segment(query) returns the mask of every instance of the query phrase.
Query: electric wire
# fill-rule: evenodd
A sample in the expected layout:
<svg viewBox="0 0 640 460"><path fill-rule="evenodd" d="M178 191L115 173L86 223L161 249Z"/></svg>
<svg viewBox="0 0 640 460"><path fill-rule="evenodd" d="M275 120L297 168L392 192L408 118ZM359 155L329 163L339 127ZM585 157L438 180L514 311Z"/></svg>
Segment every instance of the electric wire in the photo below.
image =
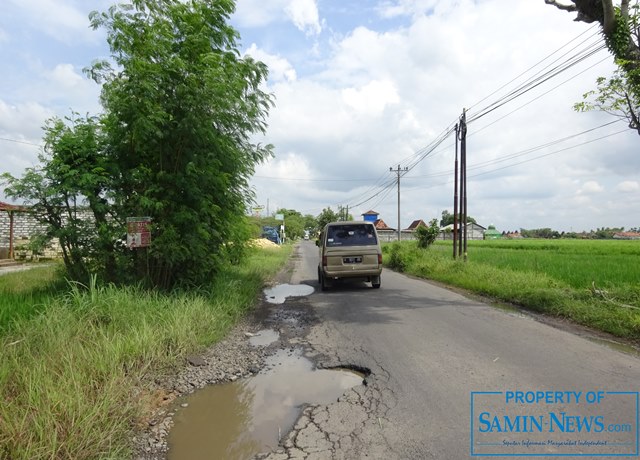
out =
<svg viewBox="0 0 640 460"><path fill-rule="evenodd" d="M538 66L563 49L569 44L577 40L581 37L597 27L594 23L591 27L575 37L571 40L554 51L524 71L483 98L469 107L468 110L472 109L514 82L524 75ZM596 32L587 39L591 38L595 35L599 34L599 32Z"/></svg>
<svg viewBox="0 0 640 460"><path fill-rule="evenodd" d="M8 138L0 137L0 141L12 142L15 143L33 146L40 147L42 147L42 144L38 144L30 142L13 139Z"/></svg>
<svg viewBox="0 0 640 460"><path fill-rule="evenodd" d="M591 69L597 66L609 58L609 56L607 56L590 66L576 74L553 87L547 91L537 96L523 104L511 111L491 122L481 128L475 130L467 135L468 138L473 136L495 124L527 106L536 101L569 82Z"/></svg>
<svg viewBox="0 0 640 460"><path fill-rule="evenodd" d="M498 100L486 106L475 114L468 115L467 125L479 119L500 108L515 99L522 96L576 65L595 55L601 51L606 49L606 44L600 43L599 45L591 47L570 58L554 68L538 77L528 81L523 84Z"/></svg>
<svg viewBox="0 0 640 460"><path fill-rule="evenodd" d="M627 132L627 128L610 133L559 149L503 166L485 171L475 173L468 176L470 178L477 177L517 166L542 158L567 151ZM495 164L519 157L527 153L532 153L557 144L563 141L612 124L621 122L617 120L559 140L535 147L503 157L485 162L476 164L467 170L476 170L491 164ZM406 190L416 190L436 187L449 184L453 181L451 179L437 184L407 186ZM451 171L445 171L430 176L433 177L451 176ZM416 176L406 178L411 179L416 178Z"/></svg>
<svg viewBox="0 0 640 460"><path fill-rule="evenodd" d="M574 46L539 70L518 86L475 112L470 112L467 118L467 124L474 122L522 96L561 74L592 57L606 48L600 36L596 41L588 42L600 33L596 32L590 36L584 41ZM446 149L436 150L454 131L454 127L458 120L455 120L428 144L397 163L399 167L410 171L427 158ZM376 205L382 202L390 193L396 183L395 177L391 180L383 181L385 174L365 191L350 199L348 206L353 208L371 201L376 198ZM579 35L538 62L470 107L473 108L485 101L542 64L593 29L593 27ZM482 128L473 132L469 136L485 129L548 94L555 89L570 81L608 58L608 56L571 77ZM601 127L610 125L609 123L599 127L513 154L501 159L490 160L487 165L507 161L556 144ZM486 165L469 165L471 170L480 168ZM443 172L425 177L434 177L447 174ZM357 180L343 179L335 181L353 182ZM319 179L315 182L333 181ZM605 138L610 136L604 136L590 142ZM416 176L407 176L408 179ZM517 164L505 166L510 167Z"/></svg>

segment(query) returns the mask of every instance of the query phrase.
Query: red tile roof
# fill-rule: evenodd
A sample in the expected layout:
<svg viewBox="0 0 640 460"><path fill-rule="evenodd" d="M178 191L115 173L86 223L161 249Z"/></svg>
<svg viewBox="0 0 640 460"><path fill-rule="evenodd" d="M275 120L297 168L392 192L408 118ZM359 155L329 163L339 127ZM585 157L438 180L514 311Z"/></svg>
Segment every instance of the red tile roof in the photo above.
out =
<svg viewBox="0 0 640 460"><path fill-rule="evenodd" d="M414 230L419 226L421 225L427 227L427 224L421 219L417 219L419 220L414 220L406 230Z"/></svg>

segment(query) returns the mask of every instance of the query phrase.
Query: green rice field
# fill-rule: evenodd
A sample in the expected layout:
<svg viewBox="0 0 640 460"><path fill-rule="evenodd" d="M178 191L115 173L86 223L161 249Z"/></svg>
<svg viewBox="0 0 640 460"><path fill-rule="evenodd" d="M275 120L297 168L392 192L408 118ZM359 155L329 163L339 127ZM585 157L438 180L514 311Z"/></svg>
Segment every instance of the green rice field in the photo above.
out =
<svg viewBox="0 0 640 460"><path fill-rule="evenodd" d="M491 241L468 241L467 261L453 259L452 242L439 241L426 250L418 249L415 242L390 243L383 248L385 264L395 270L456 286L501 302L510 303L527 309L573 320L578 323L640 343L640 241L590 240L489 240Z"/></svg>

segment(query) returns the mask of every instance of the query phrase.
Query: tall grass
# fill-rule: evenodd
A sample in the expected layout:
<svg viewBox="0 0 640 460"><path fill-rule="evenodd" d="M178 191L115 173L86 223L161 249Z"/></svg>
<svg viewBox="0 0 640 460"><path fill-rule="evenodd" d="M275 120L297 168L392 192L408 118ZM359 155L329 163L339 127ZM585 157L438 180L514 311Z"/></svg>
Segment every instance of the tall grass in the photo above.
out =
<svg viewBox="0 0 640 460"><path fill-rule="evenodd" d="M45 265L22 271L12 272L0 276L0 334L7 330L15 320L35 315L44 309L50 299L64 290L66 286L61 266L56 264Z"/></svg>
<svg viewBox="0 0 640 460"><path fill-rule="evenodd" d="M577 322L618 336L640 341L640 247L636 241L537 241L474 241L469 244L467 262L452 259L451 244L438 243L427 250L419 250L414 242L393 243L383 248L385 264L400 271L453 285L504 302L516 304L532 310L572 319Z"/></svg>
<svg viewBox="0 0 640 460"><path fill-rule="evenodd" d="M145 383L154 375L172 369L187 353L192 353L216 341L253 305L265 279L273 275L289 257L291 246L275 250L257 250L240 266L229 267L219 275L209 288L194 292L179 292L168 295L133 287L100 286L94 278L88 287L73 284L67 294L52 301L38 314L16 319L0 341L0 399L0 459L98 459L131 458L131 434L151 402Z"/></svg>

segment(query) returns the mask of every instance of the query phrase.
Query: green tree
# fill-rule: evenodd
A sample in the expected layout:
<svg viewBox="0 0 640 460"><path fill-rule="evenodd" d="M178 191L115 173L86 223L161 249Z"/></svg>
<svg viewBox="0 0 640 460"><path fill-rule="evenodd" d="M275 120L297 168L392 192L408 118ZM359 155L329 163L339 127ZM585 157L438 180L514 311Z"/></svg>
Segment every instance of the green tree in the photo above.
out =
<svg viewBox="0 0 640 460"><path fill-rule="evenodd" d="M106 30L112 61L98 61L85 71L102 85L101 99L105 114L100 120L101 144L95 151L98 158L88 159L87 168L95 167L98 174L105 168L107 177L96 193L69 182L58 184L67 169L46 164L42 169L28 173L22 188L24 198L30 198L25 186L30 182L42 184L46 197L49 184L65 199L65 190L74 190L104 209L94 214L97 221L104 210L104 235L110 237L112 222L123 233L126 216L150 216L153 222L151 246L145 252L126 251L126 260L119 260L95 237L102 227L86 234L88 252L72 256L72 262L80 265L86 254L96 261L94 267L106 266L111 257L130 277L143 276L153 285L168 289L176 285L207 284L227 259L238 257L252 232L244 213L253 196L248 184L256 164L272 155L272 146L257 144L252 140L257 133L264 133L272 98L260 89L267 76L267 66L248 57L240 57L237 42L239 35L227 22L235 7L233 0L135 0L130 4L117 4L104 13L93 12L90 17L92 28ZM47 203L31 196L44 207ZM104 157L107 166L100 166Z"/></svg>
<svg viewBox="0 0 640 460"><path fill-rule="evenodd" d="M440 227L445 227L454 223L454 215L447 210L443 210L441 216L442 214L442 217L440 221ZM471 216L467 216L467 223L477 223L475 219Z"/></svg>
<svg viewBox="0 0 640 460"><path fill-rule="evenodd" d="M70 277L77 280L87 281L91 272L101 272L111 279L115 278L117 242L122 233L118 220L112 218L109 201L115 166L106 154L104 134L98 118L92 117L82 117L75 113L65 119L53 118L47 121L44 128L44 152L39 155L40 165L28 168L20 179L4 173L5 192L8 196L21 199L31 206L31 212L45 227L45 238L58 238L62 251L63 259Z"/></svg>
<svg viewBox="0 0 640 460"><path fill-rule="evenodd" d="M312 232L316 231L318 224L315 216L308 214L303 216L304 222L304 229L309 231Z"/></svg>
<svg viewBox="0 0 640 460"><path fill-rule="evenodd" d="M305 228L304 225L304 219L301 213L295 210L291 209L279 209L275 214L283 214L284 218L285 230L287 238L294 240L303 237Z"/></svg>
<svg viewBox="0 0 640 460"><path fill-rule="evenodd" d="M337 218L342 221L353 221L354 219L353 215L349 213L348 212L348 207L346 207L339 205L336 214Z"/></svg>
<svg viewBox="0 0 640 460"><path fill-rule="evenodd" d="M325 225L331 222L335 222L339 220L339 215L330 208L332 207L328 207L323 209L321 213L316 217L317 225L317 230L321 232Z"/></svg>
<svg viewBox="0 0 640 460"><path fill-rule="evenodd" d="M545 0L546 3L565 11L577 13L576 21L591 23L595 22L599 23L607 45L612 54L619 69L610 80L602 78L598 79L598 90L585 95L587 101L576 105L576 110L602 110L626 117L629 121L629 126L640 134L640 127L638 123L638 116L640 112L640 3L629 0L621 0L619 7L614 5L613 0L571 0L571 4L561 3L556 0ZM595 96L594 100L589 103L588 99Z"/></svg>
<svg viewBox="0 0 640 460"><path fill-rule="evenodd" d="M440 232L440 228L437 219L432 219L428 226L420 225L416 228L416 235L418 239L418 247L423 248L427 248L434 243Z"/></svg>
<svg viewBox="0 0 640 460"><path fill-rule="evenodd" d="M177 283L198 284L208 282L215 273L229 250L239 250L250 233L246 230L244 211L251 196L248 182L256 164L271 155L271 147L254 144L251 139L253 134L265 131L267 112L273 101L260 88L267 75L267 66L248 57L240 58L237 48L238 33L226 23L235 6L231 0L181 2L177 0L137 0L132 8L120 5L100 14L93 12L90 18L93 27L106 29L112 56L118 69L113 71L105 61L94 64L90 71L96 80L104 82L101 99L106 112L106 130L111 151L120 167L116 205L120 215L151 216L154 223L153 242L148 254L149 275L154 285L170 287Z"/></svg>
<svg viewBox="0 0 640 460"><path fill-rule="evenodd" d="M583 112L596 110L605 112L609 114L627 121L629 128L636 130L640 136L640 99L634 99L633 92L629 86L628 81L620 71L616 71L612 77L608 79L600 76L597 80L597 88L584 94L583 101L575 104L574 107L575 111Z"/></svg>
<svg viewBox="0 0 640 460"><path fill-rule="evenodd" d="M521 228L520 231L521 235L525 238L534 238L551 239L560 238L560 233L550 228L531 229L531 230Z"/></svg>

